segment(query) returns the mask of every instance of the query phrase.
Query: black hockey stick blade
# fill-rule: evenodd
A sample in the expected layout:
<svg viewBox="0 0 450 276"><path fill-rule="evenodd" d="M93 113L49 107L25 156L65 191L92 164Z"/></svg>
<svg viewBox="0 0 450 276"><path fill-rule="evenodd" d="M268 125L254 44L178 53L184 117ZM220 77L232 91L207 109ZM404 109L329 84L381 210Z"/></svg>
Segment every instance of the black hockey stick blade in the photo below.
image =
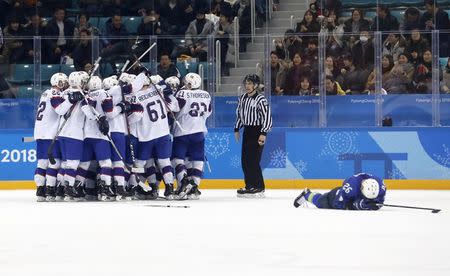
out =
<svg viewBox="0 0 450 276"><path fill-rule="evenodd" d="M438 213L442 210L441 209L429 208L420 207L410 206L399 205L383 204L377 204L377 206L382 207L387 207L404 208L411 209L424 210L431 211L433 213Z"/></svg>
<svg viewBox="0 0 450 276"><path fill-rule="evenodd" d="M148 204L143 206L149 207L153 207L168 208L190 208L190 206L186 205L170 205L154 204Z"/></svg>

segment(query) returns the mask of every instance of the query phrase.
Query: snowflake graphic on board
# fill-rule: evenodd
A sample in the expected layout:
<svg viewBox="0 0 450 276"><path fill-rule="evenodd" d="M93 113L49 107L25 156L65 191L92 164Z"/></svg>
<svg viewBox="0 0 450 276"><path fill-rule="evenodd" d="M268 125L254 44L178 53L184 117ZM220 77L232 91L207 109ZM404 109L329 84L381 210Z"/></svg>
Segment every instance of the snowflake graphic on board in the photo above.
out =
<svg viewBox="0 0 450 276"><path fill-rule="evenodd" d="M388 172L388 179L404 179L404 177L402 173L398 168L394 167L393 167L391 171Z"/></svg>
<svg viewBox="0 0 450 276"><path fill-rule="evenodd" d="M241 158L237 155L235 155L231 157L230 161L230 165L235 168L240 168L241 166Z"/></svg>
<svg viewBox="0 0 450 276"><path fill-rule="evenodd" d="M325 132L321 134L326 141L325 145L320 154L320 156L335 156L337 160L339 155L349 153L357 153L358 151L356 147L356 139L359 133L353 132L338 131L340 132Z"/></svg>
<svg viewBox="0 0 450 276"><path fill-rule="evenodd" d="M442 146L443 150L443 154L433 154L434 158L441 164L446 167L450 167L450 149L446 146L448 145L443 144Z"/></svg>
<svg viewBox="0 0 450 276"><path fill-rule="evenodd" d="M294 165L297 171L302 175L306 172L307 172L308 168L307 170L308 163L307 162L303 160L300 160L296 162L295 161Z"/></svg>
<svg viewBox="0 0 450 276"><path fill-rule="evenodd" d="M211 133L206 137L205 144L205 150L208 154L216 159L220 156L230 151L230 139L231 135L229 134L225 134Z"/></svg>
<svg viewBox="0 0 450 276"><path fill-rule="evenodd" d="M285 168L286 166L286 162L288 154L288 153L279 147L278 148L271 152L270 153L270 163L269 161L270 166L272 166L276 168Z"/></svg>

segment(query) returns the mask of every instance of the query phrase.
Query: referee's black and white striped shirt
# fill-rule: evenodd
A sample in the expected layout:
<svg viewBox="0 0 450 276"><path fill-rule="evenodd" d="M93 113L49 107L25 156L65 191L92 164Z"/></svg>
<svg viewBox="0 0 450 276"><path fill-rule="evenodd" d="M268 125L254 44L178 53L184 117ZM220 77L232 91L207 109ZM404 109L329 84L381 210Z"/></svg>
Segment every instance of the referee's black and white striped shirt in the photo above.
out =
<svg viewBox="0 0 450 276"><path fill-rule="evenodd" d="M267 99L263 95L256 93L249 97L247 93L246 93L239 97L238 105L236 111L237 119L234 128L235 133L244 126L261 126L261 134L265 135L271 130L272 126L272 120L270 108Z"/></svg>

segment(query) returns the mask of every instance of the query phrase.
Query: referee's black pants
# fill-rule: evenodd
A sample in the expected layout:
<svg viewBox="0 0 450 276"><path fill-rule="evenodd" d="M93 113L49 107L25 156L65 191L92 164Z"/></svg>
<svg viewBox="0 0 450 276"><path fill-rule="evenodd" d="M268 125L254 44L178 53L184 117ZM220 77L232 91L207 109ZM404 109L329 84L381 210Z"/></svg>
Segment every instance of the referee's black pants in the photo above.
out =
<svg viewBox="0 0 450 276"><path fill-rule="evenodd" d="M261 189L265 189L265 186L261 168L260 165L261 158L264 146L260 146L258 143L258 139L261 133L261 126L244 126L243 136L242 143L241 162L244 175L245 185L246 189L254 188Z"/></svg>

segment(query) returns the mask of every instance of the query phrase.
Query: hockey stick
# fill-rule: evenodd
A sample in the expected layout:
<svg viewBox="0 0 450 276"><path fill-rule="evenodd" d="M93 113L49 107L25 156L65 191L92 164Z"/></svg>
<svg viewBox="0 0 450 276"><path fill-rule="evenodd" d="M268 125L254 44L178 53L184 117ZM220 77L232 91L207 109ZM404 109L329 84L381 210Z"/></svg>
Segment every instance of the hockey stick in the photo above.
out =
<svg viewBox="0 0 450 276"><path fill-rule="evenodd" d="M166 205L152 204L148 204L143 206L149 207L153 207L168 208L190 208L190 206L186 205Z"/></svg>
<svg viewBox="0 0 450 276"><path fill-rule="evenodd" d="M140 63L140 60L149 52L156 46L156 42L155 42L134 62L126 71L129 71L134 66L139 63Z"/></svg>
<svg viewBox="0 0 450 276"><path fill-rule="evenodd" d="M73 104L70 109L66 115L67 115L64 122L63 122L59 128L48 149L47 154L50 163L53 165L57 162L56 161L53 155L53 149L57 138L70 118L73 110L76 105L77 104ZM94 66L92 70L86 83L83 84L82 90L84 90L84 88L90 80L91 78L97 70L99 66L99 63L101 59L101 57L97 57L99 58L95 61Z"/></svg>
<svg viewBox="0 0 450 276"><path fill-rule="evenodd" d="M429 208L420 207L410 206L397 205L385 204L377 203L376 205L379 207L388 207L403 208L414 209L423 210L427 210L432 212L433 213L438 213L442 210L441 209Z"/></svg>

